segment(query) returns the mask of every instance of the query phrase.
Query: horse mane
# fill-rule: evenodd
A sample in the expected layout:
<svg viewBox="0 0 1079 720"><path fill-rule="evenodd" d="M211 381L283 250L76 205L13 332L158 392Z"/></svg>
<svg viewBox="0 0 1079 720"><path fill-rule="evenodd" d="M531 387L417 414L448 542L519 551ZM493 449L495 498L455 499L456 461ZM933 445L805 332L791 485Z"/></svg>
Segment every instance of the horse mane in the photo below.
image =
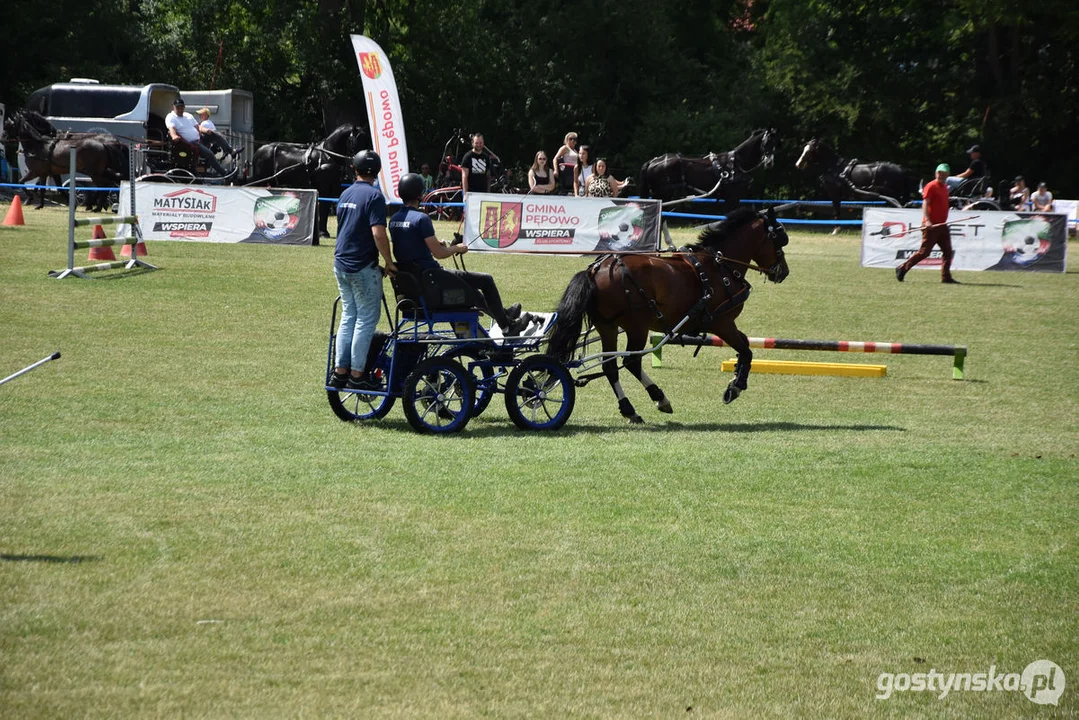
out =
<svg viewBox="0 0 1079 720"><path fill-rule="evenodd" d="M54 125L41 114L32 110L25 110L24 114L30 124L39 132L47 136L54 136L58 133Z"/></svg>
<svg viewBox="0 0 1079 720"><path fill-rule="evenodd" d="M707 225L698 237L698 242L687 247L692 251L711 249L717 249L736 232L759 217L757 211L748 207L741 207L732 212L725 220Z"/></svg>

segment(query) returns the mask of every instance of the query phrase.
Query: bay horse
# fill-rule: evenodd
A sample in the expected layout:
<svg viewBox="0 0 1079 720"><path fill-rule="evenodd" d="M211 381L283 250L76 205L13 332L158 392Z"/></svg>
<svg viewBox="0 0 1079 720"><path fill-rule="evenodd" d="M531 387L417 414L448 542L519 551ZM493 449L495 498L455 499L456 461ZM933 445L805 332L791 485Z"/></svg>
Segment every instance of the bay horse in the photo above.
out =
<svg viewBox="0 0 1079 720"><path fill-rule="evenodd" d="M16 140L21 144L28 172L20 180L20 184L37 177L38 184L46 184L51 177L60 186L60 176L69 172L69 152L74 147L76 151L76 172L89 176L95 187L119 186L119 182L127 177L127 146L114 136L104 133L59 133L48 120L35 111L17 110L5 120L4 134L10 140ZM91 191L86 193L86 210L103 211L108 205L108 191ZM44 206L44 192L41 190L36 209ZM72 188L76 183L71 179Z"/></svg>
<svg viewBox="0 0 1079 720"><path fill-rule="evenodd" d="M855 199L882 200L895 207L902 207L916 196L920 180L915 174L894 163L886 162L861 163L856 159L848 160L843 158L819 138L809 139L794 166L801 170L819 174L819 180L833 205L834 219L839 221L841 201Z"/></svg>
<svg viewBox="0 0 1079 720"><path fill-rule="evenodd" d="M721 154L710 153L703 157L693 157L670 153L652 158L642 167L639 177L639 196L669 201L693 195L703 195L708 193L718 201L722 200L725 213L733 211L748 193L751 185L752 171L759 166L770 167L774 164L774 155L779 143L779 134L775 128L755 129L749 137L733 150Z"/></svg>
<svg viewBox="0 0 1079 720"><path fill-rule="evenodd" d="M291 188L308 188L317 190L319 197L338 198L342 191L342 182L351 179L351 157L365 147L366 134L362 127L352 124L342 124L319 143L303 144L283 142L266 143L257 149L252 158L251 179L245 184L249 186L266 185ZM318 205L318 221L317 236L329 238L328 227L329 210L332 203L320 201Z"/></svg>
<svg viewBox="0 0 1079 720"><path fill-rule="evenodd" d="M573 276L558 305L547 352L566 363L575 355L585 315L600 336L602 353L615 353L619 328L626 330L626 352L623 365L643 385L661 413L674 412L665 394L641 368L642 353L651 331L672 332L682 319L687 321L678 330L685 333L713 332L737 352L735 375L723 394L724 403L731 403L746 388L753 355L747 338L734 324L751 290L745 277L747 269L759 270L772 282L780 283L790 274L782 248L789 242L787 233L771 209L761 212L741 207L722 222L712 223L701 232L697 242L672 255L650 254L606 255ZM632 424L643 422L620 385L616 355L602 360L602 369L616 396L620 413Z"/></svg>

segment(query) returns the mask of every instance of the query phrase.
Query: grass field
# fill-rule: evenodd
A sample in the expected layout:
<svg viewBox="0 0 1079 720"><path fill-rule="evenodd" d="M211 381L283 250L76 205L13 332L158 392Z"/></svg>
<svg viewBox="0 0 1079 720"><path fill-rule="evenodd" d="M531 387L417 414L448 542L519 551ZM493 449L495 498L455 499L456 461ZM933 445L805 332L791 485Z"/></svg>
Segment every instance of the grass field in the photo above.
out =
<svg viewBox="0 0 1079 720"><path fill-rule="evenodd" d="M0 228L0 377L60 349L64 357L0 388L0 717L98 716L755 717L1073 717L1079 714L1079 554L1076 549L1079 465L1079 284L1076 274L958 273L962 286L942 286L936 272L913 271L901 285L890 272L859 268L857 237L792 233L789 280L779 287L758 281L739 325L750 336L968 344L967 381L952 381L949 358L758 351L757 358L887 363L883 379L754 375L741 399L724 407L719 366L730 350L668 348L654 377L672 399L675 415L660 415L633 381L624 385L648 424L625 426L605 381L579 389L575 413L557 434L522 433L508 421L500 398L459 436L431 437L412 433L398 404L384 421L350 426L332 416L322 385L333 283L331 248L151 242L149 258L161 271L112 280L51 280L45 274L66 262L64 211L28 211L26 228ZM877 701L880 673L1018 673L1039 658L1059 664L1069 683L1057 707L1035 705L1018 692L901 692ZM468 265L495 274L507 301L550 310L583 259L477 256Z"/></svg>

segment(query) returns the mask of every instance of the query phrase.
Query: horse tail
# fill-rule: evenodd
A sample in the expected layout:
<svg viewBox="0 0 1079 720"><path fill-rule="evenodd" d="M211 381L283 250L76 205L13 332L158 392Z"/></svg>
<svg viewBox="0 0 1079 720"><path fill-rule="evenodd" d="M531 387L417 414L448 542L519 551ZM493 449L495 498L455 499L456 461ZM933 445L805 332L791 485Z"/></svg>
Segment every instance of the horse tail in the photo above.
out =
<svg viewBox="0 0 1079 720"><path fill-rule="evenodd" d="M639 177L638 189L638 193L641 198L648 198L652 197L649 181L649 169L652 161L648 161L642 166Z"/></svg>
<svg viewBox="0 0 1079 720"><path fill-rule="evenodd" d="M557 317L552 327L548 348L548 352L563 362L569 361L575 351L577 340L581 333L584 316L591 301L595 286L588 271L584 269L573 276L556 309Z"/></svg>

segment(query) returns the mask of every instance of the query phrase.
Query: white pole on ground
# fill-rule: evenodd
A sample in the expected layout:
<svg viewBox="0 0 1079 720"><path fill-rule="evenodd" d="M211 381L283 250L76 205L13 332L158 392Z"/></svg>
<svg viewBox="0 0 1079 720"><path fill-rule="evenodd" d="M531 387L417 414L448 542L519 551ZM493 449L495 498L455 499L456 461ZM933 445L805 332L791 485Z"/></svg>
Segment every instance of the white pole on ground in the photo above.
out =
<svg viewBox="0 0 1079 720"><path fill-rule="evenodd" d="M68 184L69 198L69 232L68 255L68 264L67 266L69 270L74 267L75 236L75 228L76 194L75 190L76 184L76 148L74 145L70 148L69 159L69 180Z"/></svg>

